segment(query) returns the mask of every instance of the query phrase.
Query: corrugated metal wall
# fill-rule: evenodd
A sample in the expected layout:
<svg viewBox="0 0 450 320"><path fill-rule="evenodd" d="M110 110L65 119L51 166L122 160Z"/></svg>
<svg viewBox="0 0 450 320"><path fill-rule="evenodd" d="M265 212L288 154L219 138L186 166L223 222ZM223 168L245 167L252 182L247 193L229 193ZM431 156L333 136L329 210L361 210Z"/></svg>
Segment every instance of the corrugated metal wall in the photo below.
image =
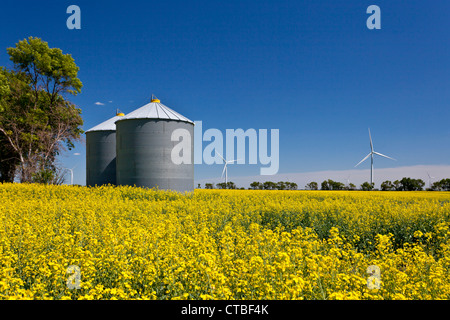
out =
<svg viewBox="0 0 450 320"><path fill-rule="evenodd" d="M86 185L91 186L109 184L116 184L116 131L93 131L86 133Z"/></svg>
<svg viewBox="0 0 450 320"><path fill-rule="evenodd" d="M117 177L116 181L117 185L127 185L150 188L168 189L182 192L194 190L194 166L193 162L194 125L191 123L171 120L151 119L127 119L116 122L116 136L117 140L116 151L117 156L116 161L116 173ZM172 132L179 128L188 130L191 137L191 164L174 164L171 159L171 153L174 146L180 142L171 142Z"/></svg>

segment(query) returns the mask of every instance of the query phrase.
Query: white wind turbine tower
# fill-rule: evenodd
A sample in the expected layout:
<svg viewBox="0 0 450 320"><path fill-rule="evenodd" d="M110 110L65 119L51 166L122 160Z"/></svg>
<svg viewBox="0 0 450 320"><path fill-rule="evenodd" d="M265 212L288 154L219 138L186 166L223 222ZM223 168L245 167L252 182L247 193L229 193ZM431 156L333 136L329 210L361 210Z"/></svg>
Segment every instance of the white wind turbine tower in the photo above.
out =
<svg viewBox="0 0 450 320"><path fill-rule="evenodd" d="M227 181L228 183L227 176L227 165L234 162L241 160L242 159L231 160L227 160L221 155L216 150L216 154L224 161L224 168L222 173L222 177L223 179L225 173L225 188L227 188Z"/></svg>
<svg viewBox="0 0 450 320"><path fill-rule="evenodd" d="M389 157L378 152L374 151L373 144L370 131L370 127L369 130L369 135L371 152L364 158L354 167L356 167L363 162L368 158L371 157L371 167L370 184L373 185L373 173L374 169L373 164L374 154L377 155L396 161L397 160L390 157Z"/></svg>

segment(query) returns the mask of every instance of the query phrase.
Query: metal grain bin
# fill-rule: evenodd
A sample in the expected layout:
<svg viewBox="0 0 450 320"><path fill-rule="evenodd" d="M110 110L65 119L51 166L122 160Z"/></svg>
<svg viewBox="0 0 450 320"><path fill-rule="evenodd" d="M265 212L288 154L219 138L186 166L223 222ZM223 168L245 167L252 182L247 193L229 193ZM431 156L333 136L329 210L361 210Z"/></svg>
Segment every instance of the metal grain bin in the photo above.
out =
<svg viewBox="0 0 450 320"><path fill-rule="evenodd" d="M117 155L116 163L117 185L127 185L150 188L157 188L182 192L194 190L194 154L193 150L194 136L194 122L188 119L164 105L157 99L152 99L150 103L132 112L116 121ZM178 129L185 129L190 135L190 146L191 156L190 163L175 164L171 158L172 149L180 142L172 140L172 133Z"/></svg>
<svg viewBox="0 0 450 320"><path fill-rule="evenodd" d="M119 112L116 116L86 131L86 186L98 186L108 184L116 185L116 133L115 122L125 115Z"/></svg>

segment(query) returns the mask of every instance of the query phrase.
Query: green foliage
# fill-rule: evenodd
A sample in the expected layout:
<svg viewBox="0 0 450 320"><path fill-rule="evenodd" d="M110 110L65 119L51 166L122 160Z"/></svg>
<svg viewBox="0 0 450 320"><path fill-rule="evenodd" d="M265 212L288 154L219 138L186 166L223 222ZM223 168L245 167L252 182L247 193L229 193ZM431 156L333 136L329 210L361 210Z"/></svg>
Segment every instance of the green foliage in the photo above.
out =
<svg viewBox="0 0 450 320"><path fill-rule="evenodd" d="M381 185L381 190L384 191L390 191L395 189L395 188L391 181L388 180L384 181Z"/></svg>
<svg viewBox="0 0 450 320"><path fill-rule="evenodd" d="M370 184L369 182L363 182L365 183L361 184L361 190L364 191L369 191L373 190L374 186L374 183Z"/></svg>
<svg viewBox="0 0 450 320"><path fill-rule="evenodd" d="M450 179L446 178L448 179L443 179L439 181L434 182L432 186L431 185L431 190L436 191L450 191Z"/></svg>
<svg viewBox="0 0 450 320"><path fill-rule="evenodd" d="M77 77L79 69L75 63L71 55L67 54L63 54L59 48L49 48L48 43L43 41L39 38L30 37L18 42L14 48L8 48L7 51L10 56L10 59L19 70L27 74L31 81L32 85L37 85L41 80L46 87L48 93L57 94L69 93L75 95L81 92L82 85L81 81Z"/></svg>
<svg viewBox="0 0 450 320"><path fill-rule="evenodd" d="M49 169L45 169L43 170L33 174L33 180L31 180L35 183L46 184L51 184L55 177L55 175L53 171Z"/></svg>
<svg viewBox="0 0 450 320"><path fill-rule="evenodd" d="M66 95L76 95L81 92L82 84L77 75L79 69L70 55L64 54L57 48L49 48L47 43L38 38L31 37L17 43L15 47L6 49L14 66L13 71L0 67L0 145L0 180L12 181L18 168L20 181L25 182L33 182L39 173L53 164L58 154L65 149L70 149L74 147L74 141L79 140L83 132L81 128L83 122L80 109L66 99Z"/></svg>
<svg viewBox="0 0 450 320"><path fill-rule="evenodd" d="M425 183L423 180L419 179L415 179L404 177L396 185L396 190L401 191L419 191L423 190Z"/></svg>
<svg viewBox="0 0 450 320"><path fill-rule="evenodd" d="M306 185L306 189L311 190L318 190L318 183L316 182L311 182Z"/></svg>
<svg viewBox="0 0 450 320"><path fill-rule="evenodd" d="M326 180L324 180L321 184L321 190L343 190L345 189L345 185L343 183L334 181L330 179Z"/></svg>

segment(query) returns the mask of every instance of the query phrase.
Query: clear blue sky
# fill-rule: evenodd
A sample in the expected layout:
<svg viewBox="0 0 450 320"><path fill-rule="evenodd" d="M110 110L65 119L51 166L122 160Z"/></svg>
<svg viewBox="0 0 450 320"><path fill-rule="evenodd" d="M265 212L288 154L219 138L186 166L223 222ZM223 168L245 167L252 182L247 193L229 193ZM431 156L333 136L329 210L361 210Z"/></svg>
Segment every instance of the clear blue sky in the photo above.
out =
<svg viewBox="0 0 450 320"><path fill-rule="evenodd" d="M367 127L371 128L376 150L398 159L396 163L379 157L376 162L376 168L417 165L450 164L450 36L450 0L418 1L381 0L253 1L195 1L2 1L0 6L0 65L11 67L5 49L30 36L36 36L72 55L80 69L79 76L84 86L80 95L72 99L83 111L85 130L113 116L117 107L126 113L148 103L152 92L165 104L191 119L203 121L203 129L280 129L280 173L350 169L369 152ZM85 147L77 143L77 148L61 158L66 167L75 167L75 183L85 184ZM74 3L81 8L81 30L68 30L66 8ZM381 8L381 30L368 30L366 8L374 3ZM196 180L220 176L222 166L195 165ZM229 171L230 176L258 175L260 165L235 165Z"/></svg>

